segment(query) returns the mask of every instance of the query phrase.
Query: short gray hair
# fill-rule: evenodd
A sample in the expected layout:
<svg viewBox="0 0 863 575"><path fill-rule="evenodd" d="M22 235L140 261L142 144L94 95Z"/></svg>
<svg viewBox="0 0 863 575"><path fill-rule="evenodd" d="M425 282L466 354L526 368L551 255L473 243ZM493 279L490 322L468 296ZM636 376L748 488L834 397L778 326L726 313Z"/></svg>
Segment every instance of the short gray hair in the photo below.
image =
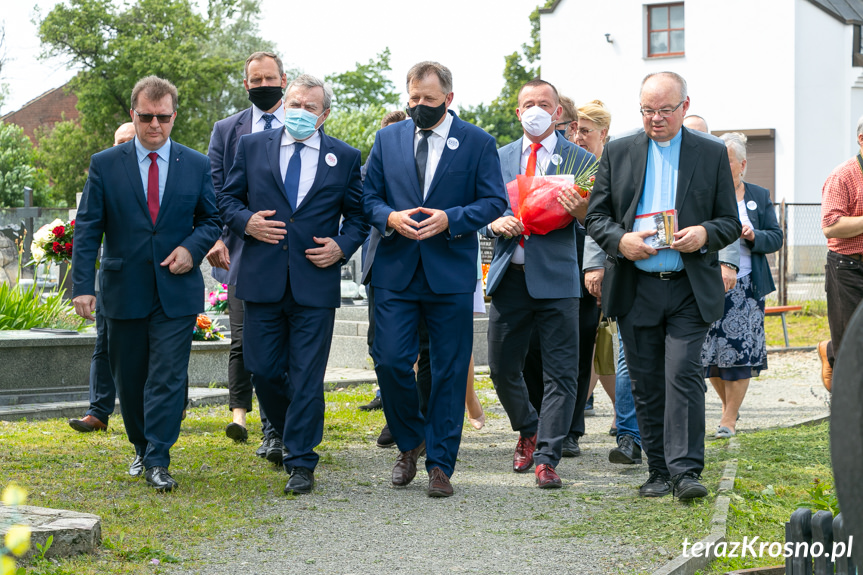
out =
<svg viewBox="0 0 863 575"><path fill-rule="evenodd" d="M737 132L729 132L721 135L720 138L725 144L727 149L731 150L738 162L743 162L747 160L747 154L746 147L748 139L744 134Z"/></svg>
<svg viewBox="0 0 863 575"><path fill-rule="evenodd" d="M682 76L674 72L668 71L649 73L642 81L639 93L639 98L640 100L645 83L651 78L658 76L672 79L677 83L680 89L680 100L683 101L688 97L688 90L686 81Z"/></svg>
<svg viewBox="0 0 863 575"><path fill-rule="evenodd" d="M310 88L321 87L324 93L323 106L324 110L330 109L333 96L333 91L324 81L314 76L307 74L302 74L293 80L292 80L288 86L286 92L288 92L295 86Z"/></svg>
<svg viewBox="0 0 863 575"><path fill-rule="evenodd" d="M862 115L858 121L857 128L857 134L858 136L863 135L863 117Z"/></svg>
<svg viewBox="0 0 863 575"><path fill-rule="evenodd" d="M406 82L406 86L408 93L412 82L421 80L430 74L435 74L438 78L444 94L449 94L452 90L452 73L447 67L437 62L431 61L424 61L414 65L407 73Z"/></svg>

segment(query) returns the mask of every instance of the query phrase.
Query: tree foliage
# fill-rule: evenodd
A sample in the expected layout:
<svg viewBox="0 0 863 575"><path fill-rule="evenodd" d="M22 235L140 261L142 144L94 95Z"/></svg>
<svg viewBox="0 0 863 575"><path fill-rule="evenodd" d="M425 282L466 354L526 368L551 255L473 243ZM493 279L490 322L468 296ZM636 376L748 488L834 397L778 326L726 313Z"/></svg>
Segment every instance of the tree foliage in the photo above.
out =
<svg viewBox="0 0 863 575"><path fill-rule="evenodd" d="M329 83L334 93L334 110L345 111L355 111L364 110L372 106L384 106L398 104L399 98L394 85L384 73L391 71L390 62L390 48L385 48L377 57L369 60L367 64L356 63L356 69L337 74L326 76L325 80Z"/></svg>
<svg viewBox="0 0 863 575"><path fill-rule="evenodd" d="M351 109L345 110L333 109L324 126L326 133L331 136L339 139L360 150L363 162L367 157L374 143L376 133L380 128L380 123L383 116L389 111L380 104L369 104L360 109Z"/></svg>
<svg viewBox="0 0 863 575"><path fill-rule="evenodd" d="M475 124L488 132L496 138L498 146L504 146L522 137L523 131L515 113L518 103L518 90L526 82L541 75L540 65L529 66L538 62L540 58L540 22L539 5L529 15L531 27L531 41L522 45L522 54L515 52L504 57L505 63L503 73L504 85L499 95L489 105L483 104L458 110L460 117ZM549 7L554 0L546 0L544 7Z"/></svg>
<svg viewBox="0 0 863 575"><path fill-rule="evenodd" d="M46 202L48 189L47 178L42 170L37 167L37 159L32 143L19 126L0 122L0 207L23 207L23 195L24 187L31 187L34 191L34 205L42 205Z"/></svg>
<svg viewBox="0 0 863 575"><path fill-rule="evenodd" d="M88 131L75 121L63 121L55 124L52 130L36 133L40 143L38 151L39 164L43 166L52 179L51 199L53 204L63 206L75 206L76 194L82 192L86 179L91 155L107 147L105 142L100 136Z"/></svg>

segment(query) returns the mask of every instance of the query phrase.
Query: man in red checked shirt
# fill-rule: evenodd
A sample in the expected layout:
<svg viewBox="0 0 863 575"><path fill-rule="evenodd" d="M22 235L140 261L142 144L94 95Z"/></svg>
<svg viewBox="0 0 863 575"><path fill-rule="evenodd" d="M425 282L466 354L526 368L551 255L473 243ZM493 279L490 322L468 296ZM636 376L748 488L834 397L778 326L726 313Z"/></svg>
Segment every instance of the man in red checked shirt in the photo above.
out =
<svg viewBox="0 0 863 575"><path fill-rule="evenodd" d="M822 362L822 379L826 389L831 390L832 382L832 368L848 322L863 297L863 116L857 125L857 139L860 150L857 156L842 163L827 178L822 191L822 231L827 239L828 249L826 268L826 292L831 340L819 343L818 352Z"/></svg>

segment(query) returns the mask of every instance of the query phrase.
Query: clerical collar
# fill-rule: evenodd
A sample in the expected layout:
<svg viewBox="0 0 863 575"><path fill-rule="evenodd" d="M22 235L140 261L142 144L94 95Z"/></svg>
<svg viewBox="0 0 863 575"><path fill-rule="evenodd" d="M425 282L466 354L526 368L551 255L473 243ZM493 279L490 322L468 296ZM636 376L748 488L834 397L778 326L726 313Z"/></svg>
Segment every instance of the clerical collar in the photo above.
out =
<svg viewBox="0 0 863 575"><path fill-rule="evenodd" d="M677 132L677 133L671 140L660 142L654 140L654 143L660 147L669 147L673 143L679 141L682 137L682 129Z"/></svg>

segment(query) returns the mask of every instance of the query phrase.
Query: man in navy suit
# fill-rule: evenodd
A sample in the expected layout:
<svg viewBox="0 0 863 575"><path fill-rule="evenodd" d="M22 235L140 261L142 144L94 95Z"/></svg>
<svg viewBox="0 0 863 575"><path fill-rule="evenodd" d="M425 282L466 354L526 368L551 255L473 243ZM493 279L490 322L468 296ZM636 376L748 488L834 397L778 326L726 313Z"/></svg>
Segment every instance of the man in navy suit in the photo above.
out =
<svg viewBox="0 0 863 575"><path fill-rule="evenodd" d="M639 431L648 460L649 476L638 492L643 497L661 497L672 493L681 500L707 496L708 490L699 481L704 466L705 386L700 359L703 342L711 323L724 315L725 290L717 252L740 237L741 225L735 204L734 187L727 151L721 142L697 135L682 125L690 103L685 80L674 72L649 74L642 83L640 101L644 130L609 142L602 155L586 220L589 234L610 258L602 286L602 307L607 316L617 316L631 378ZM676 209L676 230L670 247L659 251L646 241L656 230L632 231L636 217Z"/></svg>
<svg viewBox="0 0 863 575"><path fill-rule="evenodd" d="M393 485L405 486L415 478L417 458L427 450L426 467L429 473L428 496L445 497L453 494L450 481L460 444L468 369L472 348L472 298L476 286L477 230L501 215L506 206L505 193L494 139L482 130L464 122L448 109L453 99L451 71L437 62L420 62L407 73L408 109L410 119L379 130L369 158L363 196L363 213L381 235L371 272L371 284L375 290L375 335L373 350L385 415L400 452L392 474ZM426 417L420 411L413 365L418 355L418 321L423 316L429 329L432 382Z"/></svg>
<svg viewBox="0 0 863 575"><path fill-rule="evenodd" d="M152 75L139 81L132 90L130 114L136 130L136 139L96 154L92 158L76 222L76 239L73 254L73 304L78 315L91 320L97 303L94 289L96 256L101 242L103 251L100 269L102 307L97 311L107 319L109 363L117 388L127 434L137 453L128 473L136 477L145 471L146 481L159 491L170 491L178 485L168 472L170 449L178 438L185 401L188 364L196 315L203 311L203 279L198 266L219 235L219 225L208 158L169 139L176 116L177 92L172 83Z"/></svg>
<svg viewBox="0 0 863 575"><path fill-rule="evenodd" d="M360 151L326 135L321 126L329 115L332 92L321 80L304 74L292 81L285 97L285 130L271 130L244 136L239 140L234 162L218 201L223 220L245 243L237 277L237 297L245 302L244 337L244 359L272 427L281 432L286 451L284 466L291 473L284 492L301 494L310 492L314 485L314 470L320 457L313 450L322 440L324 413L323 381L331 344L335 311L340 303L340 267L362 244L369 230L360 213Z"/></svg>
<svg viewBox="0 0 863 575"><path fill-rule="evenodd" d="M497 239L487 281L487 292L491 297L488 337L491 376L499 398L509 417L513 430L520 433L513 460L514 472L527 472L536 461L536 483L541 488L558 488L563 485L555 469L561 457L563 442L569 431L576 401L579 348L579 303L581 284L576 241L576 227L583 223L589 202L570 186L558 199L575 219L564 226L546 234L523 236L524 226L511 209L485 229L486 234ZM593 155L568 141L555 131L555 124L562 113L558 92L552 84L536 78L519 89L517 113L525 136L499 150L504 181L512 181L520 174L534 176L581 172L597 162ZM522 375L533 329L539 336L544 376L544 387L541 416L531 404L527 386Z"/></svg>
<svg viewBox="0 0 863 575"><path fill-rule="evenodd" d="M252 106L214 124L208 151L215 193L219 196L233 162L239 138L244 135L283 127L285 117L282 99L287 80L281 59L272 52L254 52L245 62L243 83L248 93ZM231 342L228 371L229 406L233 421L225 429L227 437L241 442L247 440L246 415L252 408L253 387L250 374L244 365L242 338L244 309L242 300L236 297L237 272L242 255L243 238L234 234L228 226L224 226L220 238L207 255L214 279L228 286L228 308L230 320ZM260 411L264 440L256 454L280 465L283 459L281 438L267 421L265 413Z"/></svg>

